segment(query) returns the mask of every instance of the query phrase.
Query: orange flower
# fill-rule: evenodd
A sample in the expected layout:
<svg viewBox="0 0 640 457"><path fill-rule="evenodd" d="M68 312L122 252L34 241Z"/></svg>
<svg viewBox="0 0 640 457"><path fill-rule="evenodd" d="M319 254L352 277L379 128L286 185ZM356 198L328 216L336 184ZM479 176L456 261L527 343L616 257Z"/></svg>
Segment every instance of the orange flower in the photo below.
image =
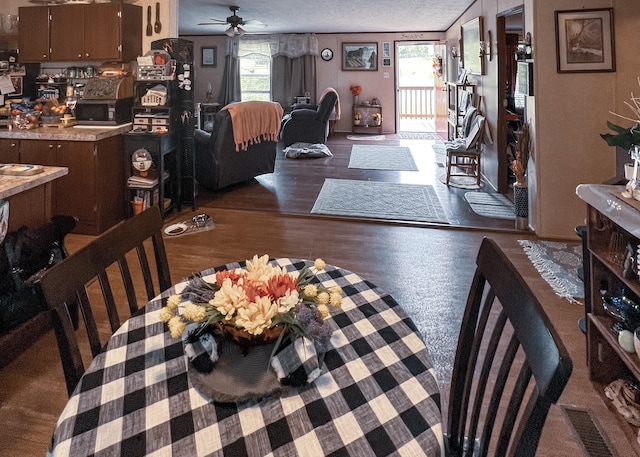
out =
<svg viewBox="0 0 640 457"><path fill-rule="evenodd" d="M351 85L350 88L350 90L353 96L361 95L360 94L363 88L359 85Z"/></svg>
<svg viewBox="0 0 640 457"><path fill-rule="evenodd" d="M237 283L239 279L243 277L243 275L239 274L234 270L229 271L225 270L221 271L216 272L216 283L221 286L224 280L228 278L232 281L233 284Z"/></svg>
<svg viewBox="0 0 640 457"><path fill-rule="evenodd" d="M279 275L269 278L267 285L267 289L270 296L273 299L284 296L288 290L299 290L296 279L295 279L290 275L286 274L284 275Z"/></svg>

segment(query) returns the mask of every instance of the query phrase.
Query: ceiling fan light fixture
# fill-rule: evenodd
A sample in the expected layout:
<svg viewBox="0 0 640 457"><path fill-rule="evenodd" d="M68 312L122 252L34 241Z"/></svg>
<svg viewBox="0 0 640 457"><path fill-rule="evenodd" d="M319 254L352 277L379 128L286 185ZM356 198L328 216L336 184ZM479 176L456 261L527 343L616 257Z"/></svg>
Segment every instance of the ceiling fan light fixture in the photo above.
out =
<svg viewBox="0 0 640 457"><path fill-rule="evenodd" d="M240 37L241 35L241 37L247 32L239 26L237 26L236 29Z"/></svg>
<svg viewBox="0 0 640 457"><path fill-rule="evenodd" d="M229 26L229 27L225 32L226 35L230 37L233 37L234 35L234 30L233 26Z"/></svg>

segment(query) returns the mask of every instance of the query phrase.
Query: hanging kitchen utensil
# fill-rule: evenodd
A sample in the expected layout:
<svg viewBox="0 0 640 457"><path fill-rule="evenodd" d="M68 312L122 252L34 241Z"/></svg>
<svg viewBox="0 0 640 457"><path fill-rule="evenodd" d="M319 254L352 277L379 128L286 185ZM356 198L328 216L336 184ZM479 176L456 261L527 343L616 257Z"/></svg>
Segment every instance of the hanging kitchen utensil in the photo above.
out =
<svg viewBox="0 0 640 457"><path fill-rule="evenodd" d="M155 33L159 34L161 31L162 25L160 21L160 3L156 1L156 21L154 25L154 29Z"/></svg>
<svg viewBox="0 0 640 457"><path fill-rule="evenodd" d="M147 20L146 35L148 36L152 36L153 32L153 27L151 22L152 20L152 8L149 4L147 11Z"/></svg>

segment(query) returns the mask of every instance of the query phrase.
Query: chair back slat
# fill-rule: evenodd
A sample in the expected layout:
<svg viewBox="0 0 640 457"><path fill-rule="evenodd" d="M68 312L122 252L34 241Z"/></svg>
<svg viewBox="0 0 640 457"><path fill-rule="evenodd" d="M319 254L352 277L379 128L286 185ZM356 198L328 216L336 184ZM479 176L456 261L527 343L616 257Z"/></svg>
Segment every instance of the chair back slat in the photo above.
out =
<svg viewBox="0 0 640 457"><path fill-rule="evenodd" d="M93 358L103 348L93 311L97 310L97 302L100 298L107 314L111 334L120 326L117 304L127 301L130 313L138 309L138 301L146 302L171 286L170 272L162 235L162 218L158 207L154 206L139 214L116 225L46 272L39 281L39 285L52 314L68 392L72 393L84 372L84 366L73 322L68 311L75 306L80 308ZM136 274L142 276L146 292L138 300L131 268L135 265ZM154 247L147 250L142 247L146 241ZM154 278L151 268L152 263L156 265Z"/></svg>
<svg viewBox="0 0 640 457"><path fill-rule="evenodd" d="M533 457L550 407L559 397L568 382L572 369L571 359L538 300L513 264L493 240L485 238L482 242L477 259L477 267L468 297L458 342L450 392L446 442L450 456L505 456Z"/></svg>

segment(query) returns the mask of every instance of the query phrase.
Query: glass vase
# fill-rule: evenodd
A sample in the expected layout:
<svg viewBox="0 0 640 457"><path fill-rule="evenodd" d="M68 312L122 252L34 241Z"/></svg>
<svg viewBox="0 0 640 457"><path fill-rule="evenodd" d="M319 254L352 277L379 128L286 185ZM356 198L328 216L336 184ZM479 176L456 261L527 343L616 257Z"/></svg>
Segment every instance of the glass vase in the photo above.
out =
<svg viewBox="0 0 640 457"><path fill-rule="evenodd" d="M626 186L626 190L623 196L629 198L633 198L640 197L638 194L640 183L638 180L638 170L640 159L640 146L636 145L633 145L629 152L630 156L633 161L634 165L632 178L627 182Z"/></svg>
<svg viewBox="0 0 640 457"><path fill-rule="evenodd" d="M359 97L358 95L354 95L353 98L353 105L359 105Z"/></svg>

